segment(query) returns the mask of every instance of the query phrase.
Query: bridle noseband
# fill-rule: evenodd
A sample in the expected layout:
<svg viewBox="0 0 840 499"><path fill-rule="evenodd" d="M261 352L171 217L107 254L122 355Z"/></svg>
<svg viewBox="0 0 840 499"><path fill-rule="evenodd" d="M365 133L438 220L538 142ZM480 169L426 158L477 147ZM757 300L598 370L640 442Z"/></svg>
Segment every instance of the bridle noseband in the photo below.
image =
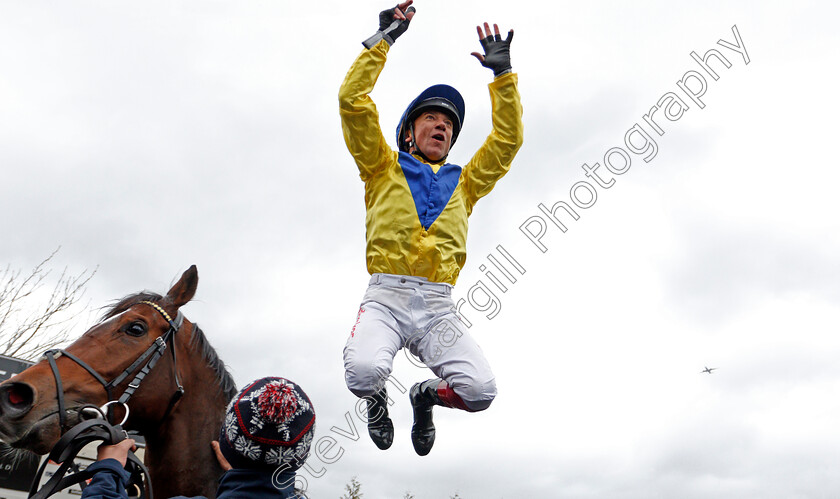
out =
<svg viewBox="0 0 840 499"><path fill-rule="evenodd" d="M170 400L162 421L166 419L185 392L178 375L176 350L174 342L175 335L183 324L184 318L180 310L174 321L159 304L149 301L137 302L151 306L165 318L169 325L168 330L160 336L128 367L119 375L111 381L107 381L93 368L76 356L62 349L52 349L44 353L55 378L57 392L59 423L62 434L67 430L67 418L63 387L60 374L55 359L61 356L66 356L90 373L105 389L108 400L102 410L114 402L121 404L128 410L127 402L163 354L169 342L173 361L174 380L177 388ZM120 397L115 401L112 396L112 390L121 383L139 367L145 362Z"/></svg>

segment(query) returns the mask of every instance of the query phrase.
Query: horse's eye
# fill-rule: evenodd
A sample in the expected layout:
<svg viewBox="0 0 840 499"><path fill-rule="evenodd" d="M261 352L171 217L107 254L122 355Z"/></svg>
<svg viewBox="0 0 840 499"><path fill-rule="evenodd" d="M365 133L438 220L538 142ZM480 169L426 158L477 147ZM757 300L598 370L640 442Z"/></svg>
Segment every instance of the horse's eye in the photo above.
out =
<svg viewBox="0 0 840 499"><path fill-rule="evenodd" d="M134 322L127 324L124 328L125 333L132 336L138 337L144 335L147 331L147 327L144 323L140 322Z"/></svg>

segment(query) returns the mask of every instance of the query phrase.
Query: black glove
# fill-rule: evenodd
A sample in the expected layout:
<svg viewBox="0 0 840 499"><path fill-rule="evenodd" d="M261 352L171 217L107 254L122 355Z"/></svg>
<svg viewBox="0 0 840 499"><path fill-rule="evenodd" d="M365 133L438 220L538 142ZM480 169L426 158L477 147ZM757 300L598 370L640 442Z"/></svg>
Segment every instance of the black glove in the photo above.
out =
<svg viewBox="0 0 840 499"><path fill-rule="evenodd" d="M372 36L363 42L364 46L369 49L376 45L383 37L389 45L393 45L394 41L407 30L410 22L408 18L404 20L394 18L397 6L393 8L384 10L379 13L379 30ZM406 10L405 14L417 11L412 5Z"/></svg>
<svg viewBox="0 0 840 499"><path fill-rule="evenodd" d="M485 38L480 40L481 45L485 52L483 60L479 59L482 65L493 70L495 77L510 71L512 69L510 57L510 46L513 36L513 31L510 31L506 39L502 40L500 34L490 35Z"/></svg>

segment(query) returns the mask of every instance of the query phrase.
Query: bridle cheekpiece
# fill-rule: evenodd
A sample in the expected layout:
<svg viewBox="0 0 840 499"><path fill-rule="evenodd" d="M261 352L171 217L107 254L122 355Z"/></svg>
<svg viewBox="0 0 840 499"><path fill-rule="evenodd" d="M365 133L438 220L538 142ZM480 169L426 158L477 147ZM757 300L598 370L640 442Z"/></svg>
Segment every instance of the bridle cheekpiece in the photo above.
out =
<svg viewBox="0 0 840 499"><path fill-rule="evenodd" d="M135 361L120 374L111 381L107 381L93 368L81 359L63 349L56 349L48 350L44 354L55 378L57 392L59 423L62 434L67 430L67 415L62 380L55 359L61 356L67 357L83 368L95 378L105 389L108 401L100 408L89 406L104 414L114 403L125 406L127 419L128 409L127 402L163 354L169 343L173 361L173 367L176 390L170 400L162 420L166 419L176 404L184 394L184 389L178 376L176 351L174 341L175 335L183 324L184 319L183 314L179 311L174 320L159 304L149 301L141 301L137 304L145 304L150 306L162 315L169 325L167 331L156 339ZM119 398L115 400L112 395L112 390L145 363L136 374Z"/></svg>

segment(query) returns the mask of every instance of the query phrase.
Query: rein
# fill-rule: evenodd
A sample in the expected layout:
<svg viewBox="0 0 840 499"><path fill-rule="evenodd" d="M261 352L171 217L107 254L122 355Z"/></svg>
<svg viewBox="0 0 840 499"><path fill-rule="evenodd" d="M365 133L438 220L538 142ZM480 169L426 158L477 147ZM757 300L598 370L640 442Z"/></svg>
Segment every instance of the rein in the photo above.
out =
<svg viewBox="0 0 840 499"><path fill-rule="evenodd" d="M84 482L91 478L95 472L88 469L79 472L74 461L79 452L88 444L95 441L100 441L108 445L114 445L127 438L127 434L121 425L112 425L103 419L85 421L75 426L62 436L39 469L32 483L28 499L46 499L61 490L76 484L80 484L81 488L85 488ZM129 483L142 488L144 476L148 487L148 499L153 499L153 492L148 470L132 451L128 451L125 467L131 477ZM36 489L49 462L61 463L56 471L40 490ZM65 475L71 467L75 473ZM96 410L95 406L90 406Z"/></svg>

